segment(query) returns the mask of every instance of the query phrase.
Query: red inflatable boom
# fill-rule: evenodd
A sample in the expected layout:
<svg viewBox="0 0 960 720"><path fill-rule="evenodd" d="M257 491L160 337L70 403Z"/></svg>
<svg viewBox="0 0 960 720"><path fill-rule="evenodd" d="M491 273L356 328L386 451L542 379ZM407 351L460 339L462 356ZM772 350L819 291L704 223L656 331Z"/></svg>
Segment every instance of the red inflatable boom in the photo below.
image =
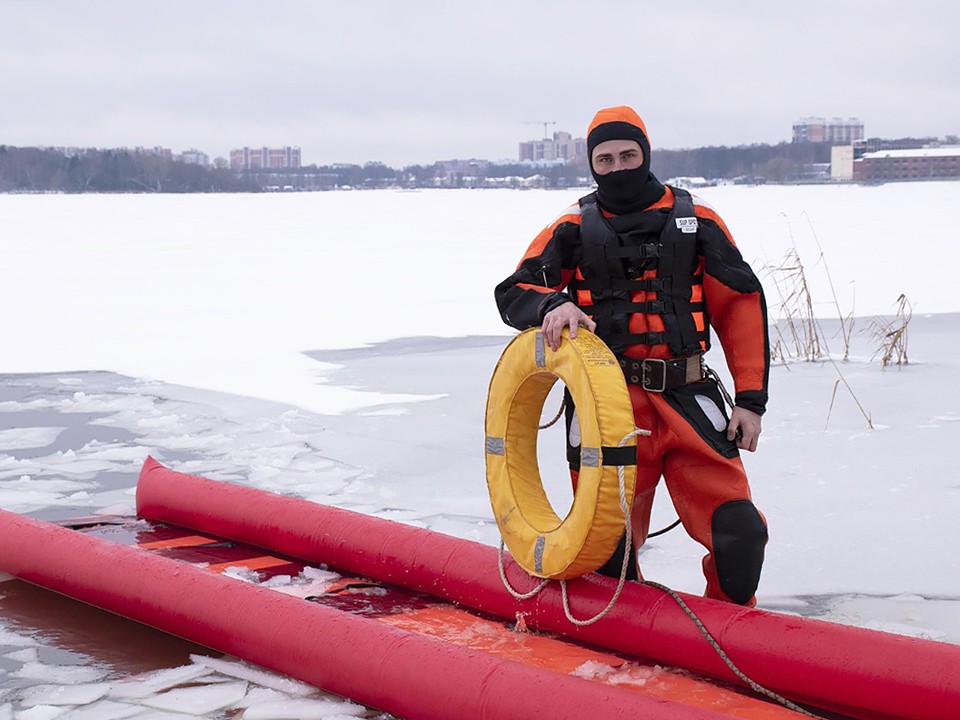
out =
<svg viewBox="0 0 960 720"><path fill-rule="evenodd" d="M634 720L638 718L677 718L681 720L723 720L726 716L502 659L420 635L196 567L52 524L0 510L0 569L27 581L214 649L253 662L402 717L435 720L527 720L537 718ZM192 505L193 484L176 491ZM161 483L178 478L152 476ZM262 493L247 497L259 504ZM235 487L213 484L229 491Z"/></svg>
<svg viewBox="0 0 960 720"><path fill-rule="evenodd" d="M177 473L148 458L140 473L136 505L141 516L203 531L411 588L508 619L525 612L528 625L621 652L739 683L675 601L656 588L629 582L613 610L602 620L585 628L572 625L565 616L558 585L552 584L532 600L517 601L505 590L499 577L496 548L385 520L288 497ZM688 595L682 597L744 673L758 683L793 700L860 718L960 719L960 646L750 609ZM616 586L613 580L592 574L567 583L574 616L591 618L607 604ZM515 588L527 589L533 583L519 567L508 561L507 574ZM458 711L447 717L467 717Z"/></svg>
<svg viewBox="0 0 960 720"><path fill-rule="evenodd" d="M171 559L0 510L0 569L31 582L190 640L251 661L403 717L472 720L550 718L665 718L717 720L718 714L494 657L211 572ZM420 591L511 620L525 612L526 624L620 652L735 682L735 678L673 599L653 587L629 582L610 614L592 626L576 627L565 617L558 587L550 585L534 599L517 602L501 585L495 548L348 511L174 472L147 458L138 482L137 505L140 516L231 539ZM685 601L744 672L755 681L794 700L867 720L960 718L960 647L745 608L685 595ZM606 605L616 585L612 579L591 575L568 583L573 613L580 617L592 617ZM507 573L515 588L533 585L524 572L508 560Z"/></svg>

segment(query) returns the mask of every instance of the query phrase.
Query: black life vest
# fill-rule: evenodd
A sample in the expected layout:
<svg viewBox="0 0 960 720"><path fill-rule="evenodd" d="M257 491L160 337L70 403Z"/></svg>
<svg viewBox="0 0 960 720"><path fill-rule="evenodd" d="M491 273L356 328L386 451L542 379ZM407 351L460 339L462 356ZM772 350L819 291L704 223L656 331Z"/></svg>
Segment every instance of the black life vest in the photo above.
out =
<svg viewBox="0 0 960 720"><path fill-rule="evenodd" d="M672 210L656 242L642 243L624 243L600 210L595 192L580 199L581 221L580 230L583 252L578 274L570 285L575 303L597 323L597 334L619 355L629 346L666 344L674 357L687 357L709 350L709 325L704 302L691 302L696 287L696 296L702 298L702 272L698 272L697 225L692 197L686 190L670 187L675 197ZM662 320L665 332L630 333L629 318L634 313L657 314ZM644 302L633 302L632 294L639 291L655 292L655 299ZM631 269L656 269L656 277L641 278L644 272ZM584 291L588 292L589 302L584 302Z"/></svg>

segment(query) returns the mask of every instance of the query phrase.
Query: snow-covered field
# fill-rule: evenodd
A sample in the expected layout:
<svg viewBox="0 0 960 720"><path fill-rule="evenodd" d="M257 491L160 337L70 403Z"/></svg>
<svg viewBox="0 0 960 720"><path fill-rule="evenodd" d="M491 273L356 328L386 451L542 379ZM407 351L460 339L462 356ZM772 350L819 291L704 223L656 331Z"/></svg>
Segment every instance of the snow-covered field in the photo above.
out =
<svg viewBox="0 0 960 720"><path fill-rule="evenodd" d="M580 194L576 191L373 191L247 196L0 196L0 507L47 518L132 509L135 476L147 453L177 469L342 506L493 544L499 540L486 497L483 458L483 411L489 375L512 332L499 322L492 287L511 271L534 234ZM771 400L758 453L746 456L756 501L769 521L771 537L758 599L761 607L960 643L960 476L949 452L960 436L960 301L953 276L960 261L960 231L944 216L960 199L960 182L876 186L720 187L698 191L718 209L766 286L772 318L780 314L775 269L792 246L801 257L832 359L776 365L771 372ZM118 696L104 676L75 678L84 653L64 654L52 639L57 616L16 622L0 614L0 717L108 717L161 717L155 699L109 710ZM647 577L689 592L702 591L698 546L677 530L650 541L640 557ZM909 366L883 369L876 358L875 317L893 317L901 293L914 305L908 332ZM558 436L544 430L540 465L556 504L568 502ZM244 697L270 683L219 674L222 701L246 681ZM837 317L855 315L849 360L843 362ZM36 686L81 685L57 705ZM675 518L665 492L655 508L654 526L666 525ZM365 711L355 708L318 710L317 718ZM263 708L245 717L278 717ZM719 347L707 362L723 366ZM544 413L552 416L557 399L549 398ZM213 718L234 700L208 711Z"/></svg>

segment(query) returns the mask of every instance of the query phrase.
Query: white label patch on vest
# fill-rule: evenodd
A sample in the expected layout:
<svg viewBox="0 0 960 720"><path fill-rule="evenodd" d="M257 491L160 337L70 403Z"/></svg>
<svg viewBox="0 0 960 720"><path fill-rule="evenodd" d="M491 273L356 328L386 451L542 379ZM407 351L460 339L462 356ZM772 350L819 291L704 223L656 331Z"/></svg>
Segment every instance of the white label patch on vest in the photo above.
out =
<svg viewBox="0 0 960 720"><path fill-rule="evenodd" d="M680 218L676 218L676 226L685 234L696 233L698 228L698 221L696 217L684 217Z"/></svg>

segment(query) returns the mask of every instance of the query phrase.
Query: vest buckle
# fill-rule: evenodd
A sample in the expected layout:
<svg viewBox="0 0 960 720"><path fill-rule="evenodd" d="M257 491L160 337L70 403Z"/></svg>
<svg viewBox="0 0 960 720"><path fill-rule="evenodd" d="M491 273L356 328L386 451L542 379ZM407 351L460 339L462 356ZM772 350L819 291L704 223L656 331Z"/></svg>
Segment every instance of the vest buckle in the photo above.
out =
<svg viewBox="0 0 960 720"><path fill-rule="evenodd" d="M641 386L646 390L650 392L662 393L666 390L667 382L667 364L665 360L648 358L641 361Z"/></svg>

